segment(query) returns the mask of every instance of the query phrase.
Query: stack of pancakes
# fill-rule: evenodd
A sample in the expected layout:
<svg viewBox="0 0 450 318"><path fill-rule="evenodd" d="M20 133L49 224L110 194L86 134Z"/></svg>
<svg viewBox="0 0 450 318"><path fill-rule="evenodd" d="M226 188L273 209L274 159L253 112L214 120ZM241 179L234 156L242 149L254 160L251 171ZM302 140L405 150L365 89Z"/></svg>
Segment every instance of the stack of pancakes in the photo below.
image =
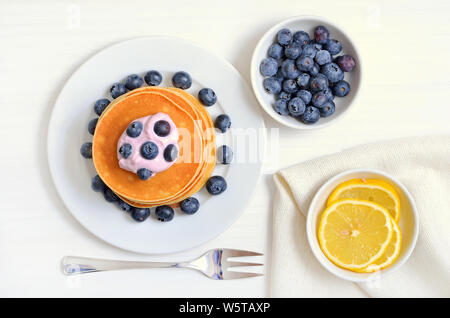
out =
<svg viewBox="0 0 450 318"><path fill-rule="evenodd" d="M215 139L213 123L208 113L195 97L180 89L174 88L152 87L144 87L129 92L115 99L104 111L98 121L95 131L92 151L94 164L98 174L108 187L124 201L135 207L150 207L164 205L176 206L179 202L192 195L202 188L210 176L215 166ZM159 173L147 180L140 180L136 174L120 168L117 156L117 144L121 135L132 121L139 118L155 114L160 112L168 114L177 127L180 137L178 144L179 150L179 156L174 164L168 169Z"/></svg>

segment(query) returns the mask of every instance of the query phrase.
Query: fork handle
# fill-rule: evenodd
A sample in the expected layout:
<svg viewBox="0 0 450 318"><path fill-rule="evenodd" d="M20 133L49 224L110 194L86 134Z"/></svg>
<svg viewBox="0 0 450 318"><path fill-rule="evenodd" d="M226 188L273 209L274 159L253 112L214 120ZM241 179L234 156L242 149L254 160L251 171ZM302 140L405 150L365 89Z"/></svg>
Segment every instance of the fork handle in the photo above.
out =
<svg viewBox="0 0 450 318"><path fill-rule="evenodd" d="M94 272L115 270L128 269L158 268L177 268L184 267L185 263L165 262L145 262L127 261L111 260L91 258L84 257L70 256L65 256L62 260L63 271L65 275L72 275L88 273Z"/></svg>

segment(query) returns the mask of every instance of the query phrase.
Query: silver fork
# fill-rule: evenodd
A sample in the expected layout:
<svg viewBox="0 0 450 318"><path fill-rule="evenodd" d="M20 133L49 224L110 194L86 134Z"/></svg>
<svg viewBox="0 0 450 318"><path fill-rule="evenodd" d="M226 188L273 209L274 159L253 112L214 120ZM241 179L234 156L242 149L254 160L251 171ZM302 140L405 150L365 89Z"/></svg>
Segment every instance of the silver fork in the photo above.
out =
<svg viewBox="0 0 450 318"><path fill-rule="evenodd" d="M229 261L228 258L236 257L259 256L264 254L255 252L233 249L212 249L195 259L190 261L180 262L145 262L127 261L111 260L71 256L65 256L62 260L63 271L65 275L74 275L94 272L127 269L168 268L186 268L199 271L211 279L220 280L226 280L262 276L263 274L259 273L255 273L231 271L229 269L234 267L243 266L261 266L264 264L258 263L236 261Z"/></svg>

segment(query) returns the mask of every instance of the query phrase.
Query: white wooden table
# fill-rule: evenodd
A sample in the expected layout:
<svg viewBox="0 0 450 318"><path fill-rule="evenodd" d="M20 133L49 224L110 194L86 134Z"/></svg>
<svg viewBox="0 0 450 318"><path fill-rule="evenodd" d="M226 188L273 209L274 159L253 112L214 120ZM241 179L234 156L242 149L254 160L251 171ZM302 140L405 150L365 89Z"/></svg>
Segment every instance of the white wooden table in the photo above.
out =
<svg viewBox="0 0 450 318"><path fill-rule="evenodd" d="M450 97L450 1L349 1L293 1L289 0L169 1L130 0L121 2L72 0L16 1L0 0L0 127L1 135L0 194L0 270L2 277L0 296L51 296L74 297L104 296L187 297L267 297L269 289L267 277L237 281L211 281L196 273L183 270L128 271L92 274L76 278L66 278L60 271L60 257L69 254L122 259L153 260L189 258L211 247L237 247L265 252L268 271L270 258L272 173L282 167L363 143L405 136L441 133L449 133ZM248 81L251 54L260 36L272 25L287 17L303 14L321 15L341 25L355 40L363 59L363 87L358 104L342 121L327 129L314 132L302 132L281 127L265 115L270 140L271 132L279 135L278 142L270 143L262 176L247 211L231 228L204 246L177 255L157 256L138 255L117 249L102 242L89 233L72 217L57 194L50 177L46 154L46 137L49 118L56 96L72 72L90 56L112 43L143 35L174 35L194 41L230 61Z"/></svg>

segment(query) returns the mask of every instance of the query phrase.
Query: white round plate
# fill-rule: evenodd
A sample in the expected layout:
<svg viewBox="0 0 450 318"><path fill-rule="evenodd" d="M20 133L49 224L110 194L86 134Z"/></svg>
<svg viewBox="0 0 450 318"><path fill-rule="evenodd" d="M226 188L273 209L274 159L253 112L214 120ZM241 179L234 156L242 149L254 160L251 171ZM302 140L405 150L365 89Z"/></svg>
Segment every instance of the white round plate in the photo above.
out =
<svg viewBox="0 0 450 318"><path fill-rule="evenodd" d="M210 240L227 229L243 212L257 183L260 174L265 142L264 124L252 92L240 74L226 61L212 55L205 50L184 40L168 37L144 37L130 40L116 44L103 50L86 61L70 78L62 90L55 104L49 125L48 138L48 157L50 169L56 188L71 213L85 228L104 241L123 249L140 253L159 254L176 252L195 247ZM86 160L80 154L80 147L84 142L93 140L87 131L87 125L90 119L94 118L93 105L98 98L110 98L108 91L113 83L124 80L127 75L135 73L143 75L150 70L159 70L164 78L162 86L171 86L171 79L174 72L182 70L186 71L192 76L193 84L187 91L196 97L201 88L210 86L216 93L219 99L216 105L207 108L213 120L218 114L225 113L231 117L233 129L224 134L217 133L217 145L226 144L231 146L237 158L237 152L254 151L254 145L242 143L243 138L236 138L236 131L250 128L257 133L258 158L251 160L237 160L229 165L217 165L212 175L224 175L229 188L219 196L208 195L204 189L194 196L200 199L201 207L195 215L184 215L178 211L171 222L162 223L151 217L144 222L138 223L116 206L105 201L102 194L92 191L90 187L91 179L96 173L92 160Z"/></svg>

